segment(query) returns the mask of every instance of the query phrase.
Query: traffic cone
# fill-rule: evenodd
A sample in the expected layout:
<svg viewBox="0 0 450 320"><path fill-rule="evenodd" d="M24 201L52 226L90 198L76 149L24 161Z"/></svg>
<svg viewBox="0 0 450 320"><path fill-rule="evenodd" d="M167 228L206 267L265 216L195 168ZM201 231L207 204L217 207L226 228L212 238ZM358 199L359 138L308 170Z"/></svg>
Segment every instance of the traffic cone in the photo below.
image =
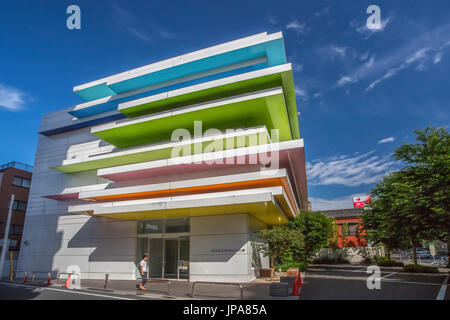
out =
<svg viewBox="0 0 450 320"><path fill-rule="evenodd" d="M47 286L48 286L52 285L51 280L51 276L49 272L48 274L48 279L46 283L44 284Z"/></svg>
<svg viewBox="0 0 450 320"><path fill-rule="evenodd" d="M295 296L299 296L300 294L299 290L299 286L298 279L295 279L293 287L293 290L292 295Z"/></svg>
<svg viewBox="0 0 450 320"><path fill-rule="evenodd" d="M25 272L25 276L23 281L24 283L28 282L28 276L27 272Z"/></svg>
<svg viewBox="0 0 450 320"><path fill-rule="evenodd" d="M301 274L299 271L298 276L298 280L297 278L298 286L299 287L303 287L303 283L301 278Z"/></svg>
<svg viewBox="0 0 450 320"><path fill-rule="evenodd" d="M65 283L64 286L64 287L69 288L70 288L71 284L70 277L71 279L71 274L69 274L68 278L67 278Z"/></svg>

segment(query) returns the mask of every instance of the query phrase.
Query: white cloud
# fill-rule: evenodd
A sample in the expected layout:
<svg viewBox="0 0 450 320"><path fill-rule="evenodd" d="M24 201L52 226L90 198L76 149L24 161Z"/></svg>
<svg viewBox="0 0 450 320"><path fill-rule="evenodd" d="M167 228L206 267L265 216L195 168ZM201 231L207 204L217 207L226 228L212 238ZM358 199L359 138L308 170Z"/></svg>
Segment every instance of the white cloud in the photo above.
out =
<svg viewBox="0 0 450 320"><path fill-rule="evenodd" d="M309 29L304 22L302 23L298 22L298 20L295 20L286 25L286 29L290 29L294 30L297 34L306 34L309 30Z"/></svg>
<svg viewBox="0 0 450 320"><path fill-rule="evenodd" d="M352 78L347 76L344 76L342 77L338 80L337 85L339 87L351 82L355 82L356 80Z"/></svg>
<svg viewBox="0 0 450 320"><path fill-rule="evenodd" d="M438 52L435 56L433 62L435 64L439 63L441 61L442 57L442 52Z"/></svg>
<svg viewBox="0 0 450 320"><path fill-rule="evenodd" d="M364 61L365 60L369 57L369 51L367 51L362 55L361 55L360 59Z"/></svg>
<svg viewBox="0 0 450 320"><path fill-rule="evenodd" d="M294 71L299 72L303 71L303 65L295 63L292 63L292 67Z"/></svg>
<svg viewBox="0 0 450 320"><path fill-rule="evenodd" d="M332 56L337 55L342 56L340 57L345 58L346 54L346 47L341 47L333 45L332 44L329 48Z"/></svg>
<svg viewBox="0 0 450 320"><path fill-rule="evenodd" d="M276 17L269 11L266 17L267 21L272 25L276 25L278 21Z"/></svg>
<svg viewBox="0 0 450 320"><path fill-rule="evenodd" d="M313 94L314 95L312 96L316 98L321 96L322 94L322 92L317 92Z"/></svg>
<svg viewBox="0 0 450 320"><path fill-rule="evenodd" d="M394 16L390 16L383 20L382 18L381 23L381 28L379 29L371 29L367 28L367 22L365 19L362 24L358 24L357 20L352 21L350 25L355 28L356 32L362 35L365 40L366 40L371 37L374 33L379 32L383 32L386 27L392 20Z"/></svg>
<svg viewBox="0 0 450 320"><path fill-rule="evenodd" d="M386 156L382 157L375 155L373 151L364 154L346 155L332 157L322 160L316 160L307 163L306 167L310 185L336 185L355 186L374 183L380 180L386 174L393 170L396 162L392 160L390 156Z"/></svg>
<svg viewBox="0 0 450 320"><path fill-rule="evenodd" d="M161 39L173 39L178 38L176 34L163 28L160 26L152 25L147 21L142 21L142 22L133 15L116 4L112 4L112 15L117 25L122 27L127 30L137 38L145 42L149 42L153 41L158 38Z"/></svg>
<svg viewBox="0 0 450 320"><path fill-rule="evenodd" d="M25 102L26 95L24 93L17 89L11 87L5 86L0 84L0 107L3 107L12 110L18 110L22 109Z"/></svg>
<svg viewBox="0 0 450 320"><path fill-rule="evenodd" d="M330 6L328 6L323 9L319 11L314 14L316 17L328 15L328 14L330 10Z"/></svg>
<svg viewBox="0 0 450 320"><path fill-rule="evenodd" d="M311 197L309 197L309 201L312 203L312 207L313 211L319 211L332 210L353 208L352 197L350 194L350 196L332 199L326 199Z"/></svg>
<svg viewBox="0 0 450 320"><path fill-rule="evenodd" d="M380 144L394 142L395 140L395 138L393 137L389 137L378 141L377 143Z"/></svg>
<svg viewBox="0 0 450 320"><path fill-rule="evenodd" d="M398 74L401 70L405 69L413 63L415 62L419 62L418 67L417 65L416 70L421 71L425 70L425 60L428 56L429 47L425 47L418 50L408 57L404 62L397 66L388 70L383 76L377 79L370 84L366 89L366 91L370 91L377 85L383 81L392 77Z"/></svg>
<svg viewBox="0 0 450 320"><path fill-rule="evenodd" d="M295 92L296 96L297 96L304 102L305 102L309 99L309 95L308 94L305 90L300 88L296 86L295 88Z"/></svg>

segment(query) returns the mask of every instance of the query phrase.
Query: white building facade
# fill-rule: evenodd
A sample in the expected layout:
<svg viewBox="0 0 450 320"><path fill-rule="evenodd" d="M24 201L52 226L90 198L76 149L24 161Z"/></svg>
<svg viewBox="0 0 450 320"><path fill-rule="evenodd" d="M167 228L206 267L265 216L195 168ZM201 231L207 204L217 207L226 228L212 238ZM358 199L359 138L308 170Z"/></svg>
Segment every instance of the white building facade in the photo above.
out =
<svg viewBox="0 0 450 320"><path fill-rule="evenodd" d="M269 267L267 258L258 253L255 246L259 241L256 232L265 227L288 222L308 206L303 140L300 138L291 65L286 60L282 33L262 33L145 66L75 87L73 92L85 101L76 106L44 116L41 125L19 261L18 270L25 272L79 272L82 279L104 279L106 273L111 279L132 280L138 276L137 264L143 254L149 254L149 277L195 281L248 282L256 278L261 268Z"/></svg>

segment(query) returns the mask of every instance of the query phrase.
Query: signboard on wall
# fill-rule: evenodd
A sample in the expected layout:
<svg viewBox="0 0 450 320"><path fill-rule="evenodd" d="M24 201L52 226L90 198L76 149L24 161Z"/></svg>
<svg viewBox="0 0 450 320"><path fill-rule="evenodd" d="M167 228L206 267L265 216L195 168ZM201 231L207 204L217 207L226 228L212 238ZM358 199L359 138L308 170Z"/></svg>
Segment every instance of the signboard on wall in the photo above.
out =
<svg viewBox="0 0 450 320"><path fill-rule="evenodd" d="M364 205L369 203L371 199L369 195L365 195L367 196L354 196L353 199L353 207L356 208L364 208Z"/></svg>

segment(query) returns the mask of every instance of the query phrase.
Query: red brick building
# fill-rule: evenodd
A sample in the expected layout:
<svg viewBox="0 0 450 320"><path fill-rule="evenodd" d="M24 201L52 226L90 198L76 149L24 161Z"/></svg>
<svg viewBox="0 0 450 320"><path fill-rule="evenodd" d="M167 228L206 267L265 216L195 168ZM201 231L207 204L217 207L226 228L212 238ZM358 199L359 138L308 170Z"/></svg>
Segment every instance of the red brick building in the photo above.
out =
<svg viewBox="0 0 450 320"><path fill-rule="evenodd" d="M16 162L11 162L0 166L0 248L3 244L3 240L7 219L11 195L15 194L15 200L13 206L9 235L10 243L10 249L15 253L13 258L17 259L18 252L20 248L25 217L32 175L32 167L27 165Z"/></svg>
<svg viewBox="0 0 450 320"><path fill-rule="evenodd" d="M344 209L321 211L327 216L334 219L337 225L338 237L337 241L340 248L345 247L362 247L366 245L366 241L360 237L366 232L361 228L362 219L361 221L361 216L363 213L363 208L352 208L350 209Z"/></svg>

